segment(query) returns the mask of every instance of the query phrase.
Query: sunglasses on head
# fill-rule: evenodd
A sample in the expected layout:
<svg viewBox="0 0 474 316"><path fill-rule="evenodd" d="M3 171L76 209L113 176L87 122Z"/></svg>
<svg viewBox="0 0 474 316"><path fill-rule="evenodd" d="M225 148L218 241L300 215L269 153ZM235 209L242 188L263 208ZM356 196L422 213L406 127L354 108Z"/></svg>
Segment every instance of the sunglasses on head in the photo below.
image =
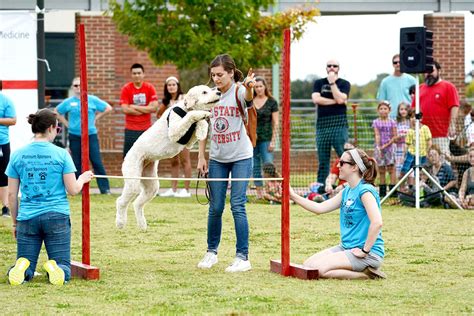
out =
<svg viewBox="0 0 474 316"><path fill-rule="evenodd" d="M341 160L339 160L339 167L341 167L345 164L348 164L353 166L354 165L356 164L353 162Z"/></svg>
<svg viewBox="0 0 474 316"><path fill-rule="evenodd" d="M340 65L334 64L327 64L327 68L338 68L339 66Z"/></svg>

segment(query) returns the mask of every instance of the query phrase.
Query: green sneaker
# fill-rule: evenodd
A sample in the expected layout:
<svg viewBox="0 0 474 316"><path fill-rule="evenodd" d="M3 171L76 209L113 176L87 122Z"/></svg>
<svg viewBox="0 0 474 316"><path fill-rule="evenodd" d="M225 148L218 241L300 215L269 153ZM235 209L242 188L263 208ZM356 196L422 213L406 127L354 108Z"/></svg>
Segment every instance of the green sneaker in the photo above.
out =
<svg viewBox="0 0 474 316"><path fill-rule="evenodd" d="M28 259L21 257L19 258L18 258L14 267L9 270L8 275L8 279L10 284L13 285L19 285L23 283L25 278L25 272L28 268L30 265L30 263Z"/></svg>
<svg viewBox="0 0 474 316"><path fill-rule="evenodd" d="M44 270L47 272L49 279L50 283L54 285L63 285L65 280L65 276L64 272L57 264L55 260L48 260L43 266Z"/></svg>

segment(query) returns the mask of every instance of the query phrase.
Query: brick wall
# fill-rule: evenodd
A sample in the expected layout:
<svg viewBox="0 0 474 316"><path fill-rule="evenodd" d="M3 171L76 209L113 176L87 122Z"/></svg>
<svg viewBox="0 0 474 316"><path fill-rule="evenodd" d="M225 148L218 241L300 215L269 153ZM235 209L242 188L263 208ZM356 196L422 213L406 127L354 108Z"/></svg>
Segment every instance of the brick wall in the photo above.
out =
<svg viewBox="0 0 474 316"><path fill-rule="evenodd" d="M465 93L465 42L464 38L465 34L465 26L464 15L451 13L435 13L424 15L424 25L433 32L434 42L433 46L434 50L434 58L441 64L442 70L441 74L442 78L451 82L457 87L459 95L463 97Z"/></svg>

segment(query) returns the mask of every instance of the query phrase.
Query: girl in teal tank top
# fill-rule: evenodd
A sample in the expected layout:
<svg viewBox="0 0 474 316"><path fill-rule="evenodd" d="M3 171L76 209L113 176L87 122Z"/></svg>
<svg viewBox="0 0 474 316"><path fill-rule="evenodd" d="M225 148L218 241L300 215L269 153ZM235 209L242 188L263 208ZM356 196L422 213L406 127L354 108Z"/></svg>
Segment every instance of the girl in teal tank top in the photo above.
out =
<svg viewBox="0 0 474 316"><path fill-rule="evenodd" d="M290 197L293 201L309 211L318 214L324 214L340 208L340 221L341 241L339 245L321 251L308 258L303 265L317 270L321 278L352 279L385 278L385 274L380 269L385 254L384 249L384 241L381 234L382 220L380 198L373 185L375 179L377 175L377 165L374 159L370 157L363 151L359 149L351 149L343 153L339 162L340 173L339 178L348 182L345 188L334 197L321 203L317 203L300 196L290 187Z"/></svg>

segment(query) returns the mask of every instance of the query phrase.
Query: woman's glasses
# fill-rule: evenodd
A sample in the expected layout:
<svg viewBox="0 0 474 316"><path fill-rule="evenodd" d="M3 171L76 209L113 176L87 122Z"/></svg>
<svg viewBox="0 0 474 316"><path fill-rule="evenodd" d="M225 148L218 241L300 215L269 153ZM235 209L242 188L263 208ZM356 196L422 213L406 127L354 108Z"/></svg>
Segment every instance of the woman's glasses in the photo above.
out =
<svg viewBox="0 0 474 316"><path fill-rule="evenodd" d="M345 164L354 165L356 164L353 162L341 160L339 160L339 167L341 167Z"/></svg>

